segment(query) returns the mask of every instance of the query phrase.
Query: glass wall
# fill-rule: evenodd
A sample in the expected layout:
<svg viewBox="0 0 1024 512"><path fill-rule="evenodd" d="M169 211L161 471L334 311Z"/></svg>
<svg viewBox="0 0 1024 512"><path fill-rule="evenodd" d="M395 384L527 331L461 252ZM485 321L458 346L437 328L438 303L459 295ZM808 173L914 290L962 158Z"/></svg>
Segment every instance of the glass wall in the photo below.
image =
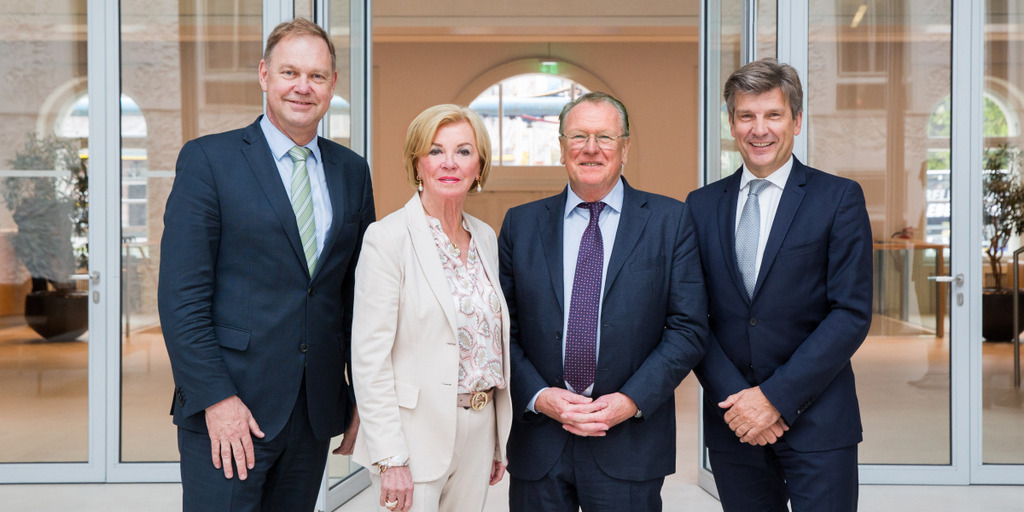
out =
<svg viewBox="0 0 1024 512"><path fill-rule="evenodd" d="M985 194L984 238L987 242L985 263L986 287L982 295L982 341L975 341L982 344L982 462L986 464L1024 464L1024 394L1021 390L1019 368L1013 360L1019 356L1013 340L1012 301L1009 293L1000 293L994 288L1012 289L1012 253L1023 245L1021 238L999 227L1012 227L1024 213L1013 213L1024 200L1024 189L1021 183L1021 149L1024 144L1021 123L1024 111L1024 0L988 0L986 4L984 55L983 130L983 190ZM994 276L999 269L1003 274L997 284ZM1012 182L1010 187L998 188Z"/></svg>
<svg viewBox="0 0 1024 512"><path fill-rule="evenodd" d="M927 277L948 274L950 233L948 101L951 93L952 3L915 0L906 2L813 0L809 4L809 36L806 92L808 105L804 120L810 166L856 180L864 189L874 238L874 316L869 336L853 359L864 425L864 440L860 448L860 462L869 464L951 465L950 363L948 317L948 287L931 281ZM932 127L933 112L947 104L945 129Z"/></svg>
<svg viewBox="0 0 1024 512"><path fill-rule="evenodd" d="M4 403L0 421L0 463L83 462L89 460L88 388L89 382L88 285L86 279L88 259L88 133L75 124L85 119L78 115L77 100L87 92L87 32L85 2L41 3L0 0L0 74L8 82L0 100L0 194L0 402Z"/></svg>
<svg viewBox="0 0 1024 512"><path fill-rule="evenodd" d="M122 99L121 232L121 323L121 429L120 462L177 461L176 431L168 414L174 385L157 315L156 295L163 226L163 209L173 181L176 156L184 143L198 136L246 126L262 114L262 93L256 76L262 52L262 4L261 0L180 2L161 0L123 3L121 9L121 81L123 94L132 100L130 106Z"/></svg>

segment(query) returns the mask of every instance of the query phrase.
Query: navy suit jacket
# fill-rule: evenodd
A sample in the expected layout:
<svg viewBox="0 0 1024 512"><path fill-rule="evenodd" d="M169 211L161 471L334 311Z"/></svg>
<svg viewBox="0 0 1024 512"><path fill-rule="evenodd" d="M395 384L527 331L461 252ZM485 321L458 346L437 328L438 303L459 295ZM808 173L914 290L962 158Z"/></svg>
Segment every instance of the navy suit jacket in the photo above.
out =
<svg viewBox="0 0 1024 512"><path fill-rule="evenodd" d="M855 182L808 167L795 159L771 228L752 298L747 297L735 255L735 222L741 171L691 193L686 200L694 216L709 299L710 341L706 357L695 372L705 389L704 422L706 444L712 449L727 450L742 446L723 418L724 411L716 404L735 392L758 385L791 428L783 437L797 451L820 451L854 445L863 437L851 358L866 337L871 319L872 283L872 236L862 188Z"/></svg>
<svg viewBox="0 0 1024 512"><path fill-rule="evenodd" d="M605 279L597 373L592 394L595 398L619 391L629 396L643 413L642 420L628 420L610 429L605 437L587 437L600 469L616 478L637 481L662 477L675 471L675 431L674 390L705 353L706 297L692 222L685 205L677 200L636 190L624 182L624 201ZM513 422L508 446L509 472L518 479L537 480L547 474L560 455L570 435L558 422L527 410L528 403L539 390L548 387L564 388L562 347L564 306L563 287L563 217L567 192L508 210L499 238L500 276L510 313Z"/></svg>
<svg viewBox="0 0 1024 512"><path fill-rule="evenodd" d="M172 411L175 425L198 432L206 432L204 408L237 393L269 440L280 432L292 412L304 373L309 414L315 436L322 441L345 431L354 401L343 374L350 359L349 347L354 270L364 230L375 218L368 166L363 158L348 149L322 138L318 140L334 217L312 278L308 273L292 206L258 120L246 128L198 138L185 144L178 157L175 180L165 210L158 298L160 318L176 387Z"/></svg>

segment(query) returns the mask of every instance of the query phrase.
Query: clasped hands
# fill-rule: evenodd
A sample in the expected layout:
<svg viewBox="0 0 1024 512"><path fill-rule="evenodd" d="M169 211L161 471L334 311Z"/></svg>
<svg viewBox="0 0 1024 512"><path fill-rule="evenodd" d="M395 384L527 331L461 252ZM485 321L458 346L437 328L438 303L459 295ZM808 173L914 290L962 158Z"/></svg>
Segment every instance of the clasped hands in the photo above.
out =
<svg viewBox="0 0 1024 512"><path fill-rule="evenodd" d="M561 423L565 430L578 436L605 436L610 428L634 416L638 410L634 401L626 395L618 392L605 395L595 399L574 393L566 389L553 387L546 389L539 394L534 404L536 410Z"/></svg>
<svg viewBox="0 0 1024 512"><path fill-rule="evenodd" d="M724 417L725 421L741 442L753 445L763 446L775 443L789 428L779 412L764 395L758 385L731 395L717 405L726 410Z"/></svg>

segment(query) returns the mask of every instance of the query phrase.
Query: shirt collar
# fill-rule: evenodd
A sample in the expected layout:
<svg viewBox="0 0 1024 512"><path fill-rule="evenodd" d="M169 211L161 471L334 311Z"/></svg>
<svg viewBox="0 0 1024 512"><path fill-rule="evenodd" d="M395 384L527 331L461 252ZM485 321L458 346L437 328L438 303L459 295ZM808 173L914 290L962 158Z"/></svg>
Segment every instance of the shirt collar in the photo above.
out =
<svg viewBox="0 0 1024 512"><path fill-rule="evenodd" d="M260 121L260 126L268 143L275 160L280 161L288 152L296 144L275 126L269 121L268 117L264 115ZM317 143L319 137L314 137L309 143L303 146L310 150L315 160L321 162L319 145Z"/></svg>
<svg viewBox="0 0 1024 512"><path fill-rule="evenodd" d="M794 159L791 154L789 159L780 167L775 171L771 173L768 177L764 178L772 184L782 189L784 189L789 176L792 170ZM744 164L741 177L740 186L740 190L745 189L750 180L759 179L750 172Z"/></svg>
<svg viewBox="0 0 1024 512"><path fill-rule="evenodd" d="M600 200L605 203L607 207L620 214L624 196L624 188L621 176L611 191L605 197ZM577 208L580 203L585 201L575 194L570 184L567 188L567 197L564 214L563 218L568 218Z"/></svg>

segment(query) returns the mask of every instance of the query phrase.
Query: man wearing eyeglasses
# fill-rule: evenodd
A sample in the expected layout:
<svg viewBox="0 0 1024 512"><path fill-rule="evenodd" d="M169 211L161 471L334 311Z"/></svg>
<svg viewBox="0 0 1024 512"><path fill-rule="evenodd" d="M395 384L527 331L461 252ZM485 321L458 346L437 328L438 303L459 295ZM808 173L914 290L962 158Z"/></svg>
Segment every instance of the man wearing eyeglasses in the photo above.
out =
<svg viewBox="0 0 1024 512"><path fill-rule="evenodd" d="M674 389L705 354L706 298L692 221L685 205L673 199L636 190L621 177L630 145L628 114L621 102L606 93L589 93L566 105L560 116L561 161L566 167L570 185L559 195L513 208L506 214L499 239L500 279L508 303L511 325L511 389L514 417L508 448L511 512L581 510L585 511L662 510L660 492L665 476L675 471Z"/></svg>

